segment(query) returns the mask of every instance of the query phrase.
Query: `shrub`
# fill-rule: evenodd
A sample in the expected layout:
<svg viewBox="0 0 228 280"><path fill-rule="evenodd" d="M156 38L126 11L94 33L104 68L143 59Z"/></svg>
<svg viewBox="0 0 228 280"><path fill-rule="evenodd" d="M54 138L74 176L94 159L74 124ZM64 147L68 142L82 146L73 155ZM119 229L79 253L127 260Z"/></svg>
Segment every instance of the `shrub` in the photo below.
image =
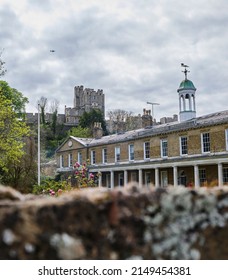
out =
<svg viewBox="0 0 228 280"><path fill-rule="evenodd" d="M47 179L40 184L42 185L35 185L33 189L33 193L36 194L41 195L39 194L54 196L58 196L65 192L72 190L72 188L70 184L66 181L61 181L57 182L53 180Z"/></svg>

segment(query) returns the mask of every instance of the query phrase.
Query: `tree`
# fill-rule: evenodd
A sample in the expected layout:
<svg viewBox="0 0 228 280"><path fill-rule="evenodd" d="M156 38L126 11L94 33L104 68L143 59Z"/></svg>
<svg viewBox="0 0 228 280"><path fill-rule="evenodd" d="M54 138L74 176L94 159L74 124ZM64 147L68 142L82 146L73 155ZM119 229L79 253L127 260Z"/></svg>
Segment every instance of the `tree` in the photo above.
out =
<svg viewBox="0 0 228 280"><path fill-rule="evenodd" d="M120 109L116 109L108 111L107 116L108 114L109 119L113 121L114 122L119 122L123 121L122 122L126 121L126 120L128 117L133 115L133 113L129 111L130 112Z"/></svg>
<svg viewBox="0 0 228 280"><path fill-rule="evenodd" d="M3 97L5 97L6 100L10 100L13 111L18 114L19 117L21 117L25 111L25 106L27 102L28 104L28 98L24 97L22 94L22 93L15 89L10 87L7 82L3 81L0 81L0 90Z"/></svg>
<svg viewBox="0 0 228 280"><path fill-rule="evenodd" d="M4 65L5 63L1 58L3 50L2 52L1 50L0 55L0 76L4 76L6 72L6 70L4 69Z"/></svg>
<svg viewBox="0 0 228 280"><path fill-rule="evenodd" d="M135 119L138 117L134 117L132 112L131 111L127 111L120 109L117 109L113 110L109 110L107 114L109 118L109 129L110 133L121 131L124 131L137 128L137 122L135 122Z"/></svg>
<svg viewBox="0 0 228 280"><path fill-rule="evenodd" d="M8 161L8 165L9 167L7 172L2 171L2 182L15 188L21 192L24 193L32 192L32 188L35 183L36 185L37 179L37 152L35 144L34 137L30 136L25 138L24 154L22 156L19 161L13 159Z"/></svg>
<svg viewBox="0 0 228 280"><path fill-rule="evenodd" d="M56 134L57 118L58 112L59 102L58 100L54 100L51 102L50 109L50 110L52 114L52 121L51 125L52 131L54 135Z"/></svg>
<svg viewBox="0 0 228 280"><path fill-rule="evenodd" d="M106 135L107 135L106 123L103 115L101 111L93 109L92 111L88 112L84 112L80 119L79 124L82 128L89 128L91 132L91 136L92 134L93 126L95 122L100 122L105 136Z"/></svg>
<svg viewBox="0 0 228 280"><path fill-rule="evenodd" d="M44 124L45 124L45 113L47 105L47 98L42 96L40 99L39 101L38 99L38 106L40 107L41 111L41 123Z"/></svg>
<svg viewBox="0 0 228 280"><path fill-rule="evenodd" d="M10 170L9 162L15 161L19 162L24 153L23 146L24 148L24 137L29 136L29 129L25 123L19 119L14 109L13 101L7 99L5 95L0 88L0 168L6 172Z"/></svg>
<svg viewBox="0 0 228 280"><path fill-rule="evenodd" d="M68 136L71 136L83 138L87 138L92 137L91 132L89 128L83 128L80 126L76 127L74 127L68 131Z"/></svg>

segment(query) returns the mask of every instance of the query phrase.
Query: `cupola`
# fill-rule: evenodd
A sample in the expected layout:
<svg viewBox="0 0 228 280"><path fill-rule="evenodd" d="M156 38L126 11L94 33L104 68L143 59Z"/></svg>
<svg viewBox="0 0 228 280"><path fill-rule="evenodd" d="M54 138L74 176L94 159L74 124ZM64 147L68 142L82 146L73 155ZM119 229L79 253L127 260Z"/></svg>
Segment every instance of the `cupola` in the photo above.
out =
<svg viewBox="0 0 228 280"><path fill-rule="evenodd" d="M190 66L188 66L183 63L180 65L186 69L183 71L182 71L185 75L185 79L181 82L179 88L178 87L177 91L179 94L179 118L181 122L184 121L195 118L196 116L195 96L196 89L192 81L187 78L187 73L191 71L186 70Z"/></svg>

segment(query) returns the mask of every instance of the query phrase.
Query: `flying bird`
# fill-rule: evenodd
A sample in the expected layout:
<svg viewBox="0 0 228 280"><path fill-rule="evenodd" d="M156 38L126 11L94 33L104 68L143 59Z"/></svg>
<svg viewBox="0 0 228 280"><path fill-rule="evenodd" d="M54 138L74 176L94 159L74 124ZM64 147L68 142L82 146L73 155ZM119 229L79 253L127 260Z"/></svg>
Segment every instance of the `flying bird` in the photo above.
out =
<svg viewBox="0 0 228 280"><path fill-rule="evenodd" d="M190 67L188 66L183 63L181 63L181 66L184 67Z"/></svg>
<svg viewBox="0 0 228 280"><path fill-rule="evenodd" d="M52 50L49 51L53 53L56 51L52 49Z"/></svg>

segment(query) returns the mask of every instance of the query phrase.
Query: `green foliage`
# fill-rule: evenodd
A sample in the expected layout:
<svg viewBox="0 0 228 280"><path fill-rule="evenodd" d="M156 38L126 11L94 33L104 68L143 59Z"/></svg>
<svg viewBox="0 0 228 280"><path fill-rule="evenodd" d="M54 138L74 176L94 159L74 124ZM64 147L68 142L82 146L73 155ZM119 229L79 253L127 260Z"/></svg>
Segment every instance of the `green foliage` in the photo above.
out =
<svg viewBox="0 0 228 280"><path fill-rule="evenodd" d="M57 111L54 111L52 114L52 121L51 126L53 134L54 136L56 133L57 119Z"/></svg>
<svg viewBox="0 0 228 280"><path fill-rule="evenodd" d="M94 174L89 172L89 169L87 164L85 163L81 165L77 161L74 166L75 170L75 175L77 182L78 187L81 188L93 187L97 187L98 179L98 178L100 175L98 172L95 176Z"/></svg>
<svg viewBox="0 0 228 280"><path fill-rule="evenodd" d="M2 180L1 180L5 185L9 185L15 188L22 193L29 193L32 191L32 187L37 181L37 153L35 145L34 138L32 137L26 137L25 141L24 152L23 156L21 157L19 161L11 160L12 161L9 160L7 164L7 171L1 170Z"/></svg>
<svg viewBox="0 0 228 280"><path fill-rule="evenodd" d="M91 130L91 134L92 134L92 130L93 128L94 122L100 122L103 130L104 131L104 135L107 135L106 123L103 115L101 111L93 109L92 111L88 112L84 112L80 119L79 124L82 128L89 128Z"/></svg>
<svg viewBox="0 0 228 280"><path fill-rule="evenodd" d="M6 98L7 95L5 89L3 91L0 86L0 168L6 172L11 168L7 165L12 161L19 162L24 153L23 146L24 148L24 137L29 135L29 129L26 124L22 121L18 119L17 115L14 109L15 109L13 101ZM10 95L7 97L10 98Z"/></svg>
<svg viewBox="0 0 228 280"><path fill-rule="evenodd" d="M80 126L76 127L74 127L70 130L68 132L68 136L72 136L76 137L87 138L91 137L91 133L89 128L83 128Z"/></svg>
<svg viewBox="0 0 228 280"><path fill-rule="evenodd" d="M28 104L28 98L24 97L22 94L22 93L15 89L10 87L7 82L3 81L0 81L0 90L3 98L4 97L6 98L4 99L11 101L11 104L13 111L17 113L21 117L25 111L25 106L27 102Z"/></svg>
<svg viewBox="0 0 228 280"><path fill-rule="evenodd" d="M5 62L0 58L0 76L4 76L7 70L4 69L4 66ZM0 57L1 57L3 51L0 52Z"/></svg>
<svg viewBox="0 0 228 280"><path fill-rule="evenodd" d="M37 194L38 195L42 194L43 195L58 196L63 193L66 192L71 191L72 189L71 185L67 182L69 181L61 181L57 182L51 179L44 180L46 181L41 182L41 185L35 185L33 188L33 194Z"/></svg>

